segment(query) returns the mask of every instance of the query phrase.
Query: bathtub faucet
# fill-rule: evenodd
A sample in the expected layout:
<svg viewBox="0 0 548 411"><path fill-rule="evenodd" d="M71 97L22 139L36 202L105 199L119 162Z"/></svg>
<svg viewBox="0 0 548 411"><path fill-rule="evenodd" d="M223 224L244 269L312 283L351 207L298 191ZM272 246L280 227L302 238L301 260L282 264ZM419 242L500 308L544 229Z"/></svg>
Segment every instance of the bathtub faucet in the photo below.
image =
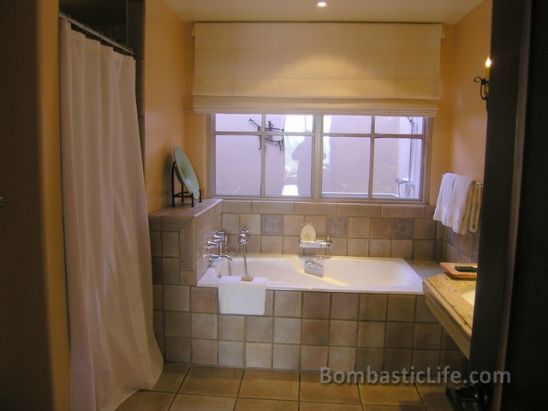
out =
<svg viewBox="0 0 548 411"><path fill-rule="evenodd" d="M208 249L216 248L218 250L217 254L209 253L208 257L210 264L215 261L225 258L230 261L232 261L232 257L227 254L228 248L228 236L225 232L221 231L216 231L213 235L211 240L208 240L207 245Z"/></svg>

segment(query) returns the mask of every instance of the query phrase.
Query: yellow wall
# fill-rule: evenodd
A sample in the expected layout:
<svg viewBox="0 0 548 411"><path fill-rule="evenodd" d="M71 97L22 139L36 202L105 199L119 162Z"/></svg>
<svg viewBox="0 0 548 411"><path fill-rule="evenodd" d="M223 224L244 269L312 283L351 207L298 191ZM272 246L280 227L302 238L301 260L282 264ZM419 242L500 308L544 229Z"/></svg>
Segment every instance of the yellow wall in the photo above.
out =
<svg viewBox="0 0 548 411"><path fill-rule="evenodd" d="M483 182L487 117L485 102L479 98L479 85L471 80L478 75L484 76L485 72L484 65L485 59L489 55L490 45L492 0L485 0L458 23L455 27L454 81L453 104L453 119L451 153L451 168L453 172L469 176Z"/></svg>
<svg viewBox="0 0 548 411"><path fill-rule="evenodd" d="M0 409L49 410L69 410L69 376L67 319L65 291L63 232L62 225L58 77L58 0L41 0L20 2L0 2L0 50L4 59L0 69L0 139L0 194L6 196L8 205L0 210L0 253L2 285L0 289L0 327L2 334L0 341L1 363L0 382Z"/></svg>
<svg viewBox="0 0 548 411"><path fill-rule="evenodd" d="M161 0L146 0L145 8L144 83L144 100L145 134L144 148L145 156L145 179L149 211L154 211L170 203L172 150L176 146L184 147L185 139L185 121L184 109L186 96L191 92L187 90L186 71L192 63L185 51L185 35L190 36L190 30L174 12Z"/></svg>

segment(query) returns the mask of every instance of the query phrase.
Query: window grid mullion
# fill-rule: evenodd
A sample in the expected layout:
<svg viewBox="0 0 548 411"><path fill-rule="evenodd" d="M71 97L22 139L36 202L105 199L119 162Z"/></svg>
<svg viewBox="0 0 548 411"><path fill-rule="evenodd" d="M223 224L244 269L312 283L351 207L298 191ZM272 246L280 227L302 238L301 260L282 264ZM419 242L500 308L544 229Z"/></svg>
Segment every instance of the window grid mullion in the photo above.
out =
<svg viewBox="0 0 548 411"><path fill-rule="evenodd" d="M375 139L375 126L376 116L371 116L371 128L370 151L370 157L369 172L368 193L367 197L370 201L373 197L373 187L374 165Z"/></svg>

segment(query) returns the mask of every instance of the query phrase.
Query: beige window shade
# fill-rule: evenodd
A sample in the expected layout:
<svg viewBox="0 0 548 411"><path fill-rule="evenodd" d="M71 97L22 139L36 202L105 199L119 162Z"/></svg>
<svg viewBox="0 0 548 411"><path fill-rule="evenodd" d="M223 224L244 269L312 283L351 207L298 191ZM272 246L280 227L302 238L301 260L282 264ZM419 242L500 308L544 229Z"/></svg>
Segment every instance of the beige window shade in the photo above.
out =
<svg viewBox="0 0 548 411"><path fill-rule="evenodd" d="M442 26L438 24L318 23L196 23L195 28L195 68L193 93L195 110L206 112L233 112L245 110L294 111L365 111L388 113L411 113L419 115L434 115L440 94L439 65Z"/></svg>

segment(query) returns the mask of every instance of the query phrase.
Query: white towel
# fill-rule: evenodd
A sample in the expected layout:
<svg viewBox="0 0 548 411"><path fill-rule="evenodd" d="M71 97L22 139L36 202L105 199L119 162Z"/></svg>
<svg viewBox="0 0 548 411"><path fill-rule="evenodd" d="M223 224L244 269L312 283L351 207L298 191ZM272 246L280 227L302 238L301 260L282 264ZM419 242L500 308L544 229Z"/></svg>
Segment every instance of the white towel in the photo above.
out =
<svg viewBox="0 0 548 411"><path fill-rule="evenodd" d="M471 189L473 182L471 178L457 174L453 187L450 199L449 216L448 214L449 225L455 233L463 234L467 233L471 209Z"/></svg>
<svg viewBox="0 0 548 411"><path fill-rule="evenodd" d="M479 227L479 223L480 213L482 198L482 186L478 184L474 184L472 190L471 205L471 209L468 228L470 232L474 233L478 231Z"/></svg>
<svg viewBox="0 0 548 411"><path fill-rule="evenodd" d="M267 278L256 277L251 281L242 281L240 276L223 276L219 282L218 294L220 313L226 314L264 315L265 309L265 305Z"/></svg>
<svg viewBox="0 0 548 411"><path fill-rule="evenodd" d="M446 226L450 226L450 220L449 220L451 204L451 197L453 190L453 188L457 175L453 173L447 173L443 175L440 187L440 189L433 218L435 221L439 221Z"/></svg>

